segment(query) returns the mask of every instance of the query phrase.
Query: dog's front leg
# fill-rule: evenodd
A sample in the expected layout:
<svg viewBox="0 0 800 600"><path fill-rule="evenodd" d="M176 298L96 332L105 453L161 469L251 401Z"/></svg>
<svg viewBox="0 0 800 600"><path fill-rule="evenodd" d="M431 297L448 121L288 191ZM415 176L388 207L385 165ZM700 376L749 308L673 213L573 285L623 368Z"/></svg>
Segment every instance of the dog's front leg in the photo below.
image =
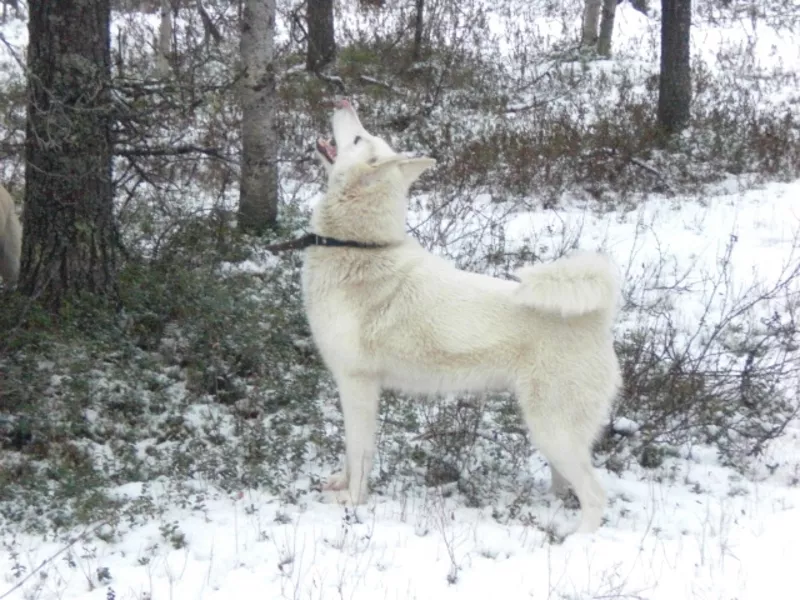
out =
<svg viewBox="0 0 800 600"><path fill-rule="evenodd" d="M366 377L340 376L337 380L344 420L346 453L345 462L346 489L342 489L337 494L338 500L353 504L364 504L368 496L368 478L373 465L375 437L377 422L380 391L379 383L375 380ZM342 481L337 481L341 488L345 488Z"/></svg>
<svg viewBox="0 0 800 600"><path fill-rule="evenodd" d="M569 483L566 479L554 466L550 465L552 479L550 489L550 493L554 494L555 496L563 498L569 495L570 490Z"/></svg>

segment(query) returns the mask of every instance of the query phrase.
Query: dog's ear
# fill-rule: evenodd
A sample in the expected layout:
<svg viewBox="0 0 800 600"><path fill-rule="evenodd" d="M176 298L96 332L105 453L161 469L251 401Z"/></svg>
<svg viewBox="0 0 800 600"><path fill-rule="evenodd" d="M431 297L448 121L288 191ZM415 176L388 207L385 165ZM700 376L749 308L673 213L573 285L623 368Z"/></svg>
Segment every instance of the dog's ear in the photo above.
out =
<svg viewBox="0 0 800 600"><path fill-rule="evenodd" d="M406 181L409 186L417 180L424 171L436 165L436 160L428 157L420 157L416 158L404 158L397 163Z"/></svg>
<svg viewBox="0 0 800 600"><path fill-rule="evenodd" d="M363 173L360 179L363 185L368 185L380 179L387 170L395 165L400 171L406 184L409 186L427 169L435 165L436 161L429 157L411 158L401 155L397 155L380 161L372 166L367 172Z"/></svg>

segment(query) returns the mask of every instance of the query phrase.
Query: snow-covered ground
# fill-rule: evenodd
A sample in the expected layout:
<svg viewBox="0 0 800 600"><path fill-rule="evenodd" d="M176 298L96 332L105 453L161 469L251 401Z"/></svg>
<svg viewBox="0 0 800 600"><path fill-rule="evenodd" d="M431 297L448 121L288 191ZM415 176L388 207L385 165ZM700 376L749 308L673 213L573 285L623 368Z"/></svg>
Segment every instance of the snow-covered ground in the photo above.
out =
<svg viewBox="0 0 800 600"><path fill-rule="evenodd" d="M595 536L569 537L561 544L551 544L543 528L574 525L579 515L543 492L535 517L540 527L504 523L492 516L492 508L472 509L432 488L377 497L354 513L329 503L312 492L295 505L281 505L276 497L250 492L230 497L195 481L179 493L164 483L130 484L117 491L132 498L147 498L165 511L158 519L107 535L103 528L73 544L23 536L5 539L0 555L0 574L9 589L21 581L13 574L32 575L7 598L87 599L114 598L228 599L238 596L272 598L489 598L687 598L730 599L793 598L794 569L800 560L800 424L796 424L751 467L747 478L719 465L713 448L694 447L655 470L636 469L619 476L603 470L602 478L610 493L606 523ZM800 220L796 204L800 194L800 180L790 184L771 184L734 193L726 190L703 201L651 199L632 212L590 217L579 209L560 211L559 222L584 222L583 245L603 244L624 265L645 264L665 255L679 266L711 267L734 234L743 244L734 251L735 279L748 286L756 275L766 282L779 275L779 267L793 257ZM511 223L521 237L530 229L547 230L549 216L533 214ZM308 482L300 481L297 489L308 489Z"/></svg>
<svg viewBox="0 0 800 600"><path fill-rule="evenodd" d="M15 540L15 556L5 555L1 564L7 586L15 585L14 564L24 565L27 572L45 561L46 565L9 598L148 598L205 599L243 597L280 598L461 598L638 598L793 599L794 569L800 557L800 490L797 486L800 431L795 427L769 455L774 472L752 483L716 465L713 453L703 449L674 461L675 483L658 482L639 475L602 476L613 497L607 510L608 522L596 535L568 538L562 545L552 545L538 528L498 524L487 510L467 509L432 492L425 498L376 499L353 514L340 508L315 502L281 506L273 498L258 494L229 497L197 485L188 505L181 506L156 484L143 494L171 507L159 521L128 531L117 531L119 537L109 544L91 535L62 552L63 544L22 537ZM144 493L140 485L128 485L119 492L137 496ZM555 521L565 518L555 506L550 514Z"/></svg>
<svg viewBox="0 0 800 600"><path fill-rule="evenodd" d="M325 502L312 492L295 504L284 504L274 496L249 491L230 496L196 480L177 490L173 481L123 485L116 493L160 508L160 517L112 530L101 524L59 539L3 534L0 546L0 599L23 600L205 600L241 598L296 599L455 599L618 598L731 600L796 599L795 570L800 562L800 423L795 423L746 469L747 477L719 464L714 448L690 447L655 470L636 468L618 474L600 471L609 496L605 525L593 536L570 536L562 543L552 543L545 529L575 524L578 514L542 491L534 516L538 527L518 518L510 524L492 515L492 508L473 509L433 487L374 497L354 512ZM799 262L800 180L786 183L757 183L744 177L714 187L703 198L651 196L631 208L600 214L569 203L556 211L512 215L505 225L508 237L519 242L579 238L581 248L602 248L611 253L630 278L663 262L661 285L668 287L679 280L685 290L675 310L683 327L690 329L708 316L709 283L723 268L734 294L760 284L768 288ZM775 69L798 64L798 46L785 35L756 26L764 63ZM749 38L746 24L694 31L694 41L707 58ZM620 7L615 44L623 48L653 34L653 25L625 4ZM713 313L732 297L711 298ZM797 89L784 91L780 102L797 96ZM308 491L308 480L296 482L299 490ZM23 38L18 21L12 37Z"/></svg>

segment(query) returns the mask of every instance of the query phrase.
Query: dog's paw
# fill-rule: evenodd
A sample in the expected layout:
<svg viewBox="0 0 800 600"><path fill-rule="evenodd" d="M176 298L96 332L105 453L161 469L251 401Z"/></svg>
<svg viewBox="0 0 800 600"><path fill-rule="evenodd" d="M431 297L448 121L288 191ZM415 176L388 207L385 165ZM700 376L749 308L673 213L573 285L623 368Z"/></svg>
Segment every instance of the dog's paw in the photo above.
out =
<svg viewBox="0 0 800 600"><path fill-rule="evenodd" d="M561 499L567 498L569 495L571 490L568 481L555 469L551 465L551 484L549 489L549 493Z"/></svg>
<svg viewBox="0 0 800 600"><path fill-rule="evenodd" d="M330 475L321 488L326 491L339 491L348 489L349 480L345 471L340 471Z"/></svg>
<svg viewBox="0 0 800 600"><path fill-rule="evenodd" d="M592 539L597 533L600 527L600 524L582 519L580 523L577 526L573 525L568 535L568 539L573 540L581 540Z"/></svg>
<svg viewBox="0 0 800 600"><path fill-rule="evenodd" d="M567 499L571 496L572 492L569 486L566 482L562 480L554 479L549 488L549 493L563 500Z"/></svg>
<svg viewBox="0 0 800 600"><path fill-rule="evenodd" d="M549 492L555 496L557 500L561 502L566 509L576 510L580 509L580 503L577 496L569 486L564 487L556 486L551 486Z"/></svg>
<svg viewBox="0 0 800 600"><path fill-rule="evenodd" d="M365 491L353 494L349 489L342 489L333 492L333 497L338 504L340 505L352 507L354 506L366 504L368 498L368 494Z"/></svg>

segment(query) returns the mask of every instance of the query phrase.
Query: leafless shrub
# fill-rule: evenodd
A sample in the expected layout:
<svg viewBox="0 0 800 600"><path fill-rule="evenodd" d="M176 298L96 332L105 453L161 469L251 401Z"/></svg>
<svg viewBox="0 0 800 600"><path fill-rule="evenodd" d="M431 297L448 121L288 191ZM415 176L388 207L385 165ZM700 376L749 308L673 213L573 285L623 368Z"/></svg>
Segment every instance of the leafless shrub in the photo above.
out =
<svg viewBox="0 0 800 600"><path fill-rule="evenodd" d="M625 385L615 415L632 419L642 426L634 436L637 456L651 463L653 447L697 443L716 445L724 462L742 467L749 457L759 455L770 441L781 435L785 427L800 411L795 395L800 383L800 362L797 312L800 307L800 268L793 254L778 277L770 286L756 283L738 291L731 280L731 253L736 242L733 237L719 263L718 273L708 275L698 282L689 283L689 271L669 275L661 271L663 264L653 265L629 282L627 293L627 316L635 325L627 329L618 340ZM695 330L689 330L675 319L675 308L694 287L702 288L703 301ZM628 433L616 434L612 425L604 444L605 449L611 451L625 445ZM672 281L663 288L664 280Z"/></svg>

